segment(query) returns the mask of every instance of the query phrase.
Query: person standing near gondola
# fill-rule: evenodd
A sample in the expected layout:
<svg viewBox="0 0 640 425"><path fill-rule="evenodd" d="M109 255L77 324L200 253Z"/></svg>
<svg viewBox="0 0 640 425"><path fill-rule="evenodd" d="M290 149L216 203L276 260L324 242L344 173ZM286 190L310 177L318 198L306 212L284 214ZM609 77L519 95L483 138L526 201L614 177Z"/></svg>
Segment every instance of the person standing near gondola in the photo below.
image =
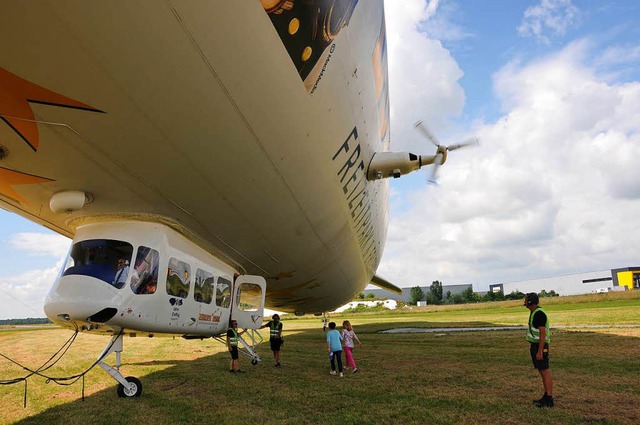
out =
<svg viewBox="0 0 640 425"><path fill-rule="evenodd" d="M280 367L280 352L281 346L283 342L282 333L283 325L278 314L274 314L271 321L264 325L260 327L260 329L268 327L270 330L270 346L274 356L275 367Z"/></svg>
<svg viewBox="0 0 640 425"><path fill-rule="evenodd" d="M231 359L229 372L236 373L240 373L244 372L239 368L239 353L238 348L239 336L245 332L246 332L246 329L239 332L237 328L238 325L236 320L232 320L230 323L230 326L227 332L226 339L227 346L230 353Z"/></svg>

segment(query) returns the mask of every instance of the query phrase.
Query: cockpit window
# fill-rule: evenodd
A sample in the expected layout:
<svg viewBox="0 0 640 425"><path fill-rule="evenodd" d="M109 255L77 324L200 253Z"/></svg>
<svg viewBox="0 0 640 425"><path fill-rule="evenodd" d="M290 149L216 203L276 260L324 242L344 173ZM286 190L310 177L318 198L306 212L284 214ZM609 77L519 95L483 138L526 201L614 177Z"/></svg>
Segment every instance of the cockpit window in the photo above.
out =
<svg viewBox="0 0 640 425"><path fill-rule="evenodd" d="M172 257L169 262L167 273L166 291L168 295L182 298L186 298L189 292L190 284L190 265L187 263Z"/></svg>
<svg viewBox="0 0 640 425"><path fill-rule="evenodd" d="M95 239L77 242L73 245L69 257L66 262L66 267L62 276L75 275L81 275L94 277L110 284L118 288L122 288L126 282L129 276L130 263L133 251L132 245L126 242L122 241L103 239Z"/></svg>
<svg viewBox="0 0 640 425"><path fill-rule="evenodd" d="M140 246L137 251L134 268L131 274L131 281L130 285L133 292L137 294L152 294L156 292L158 278L159 258L158 251L148 247Z"/></svg>

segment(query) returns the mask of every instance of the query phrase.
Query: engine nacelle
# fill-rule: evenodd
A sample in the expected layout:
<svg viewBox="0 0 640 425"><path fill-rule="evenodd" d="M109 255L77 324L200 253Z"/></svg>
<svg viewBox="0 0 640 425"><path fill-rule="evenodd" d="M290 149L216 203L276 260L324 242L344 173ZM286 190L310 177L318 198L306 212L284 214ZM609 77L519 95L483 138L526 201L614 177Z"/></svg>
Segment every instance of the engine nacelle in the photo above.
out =
<svg viewBox="0 0 640 425"><path fill-rule="evenodd" d="M435 156L424 156L406 152L376 152L370 163L367 173L367 180L375 180L392 177L398 178L402 175L408 174L434 162ZM442 164L446 158L446 149L444 152Z"/></svg>

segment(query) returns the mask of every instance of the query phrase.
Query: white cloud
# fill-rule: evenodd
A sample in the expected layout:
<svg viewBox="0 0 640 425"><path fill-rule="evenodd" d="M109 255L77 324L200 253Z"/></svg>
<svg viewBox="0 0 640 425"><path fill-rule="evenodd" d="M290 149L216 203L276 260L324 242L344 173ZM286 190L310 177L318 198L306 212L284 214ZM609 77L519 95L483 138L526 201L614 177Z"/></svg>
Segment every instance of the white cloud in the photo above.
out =
<svg viewBox="0 0 640 425"><path fill-rule="evenodd" d="M35 317L45 317L43 306L47 294L60 270L63 261L61 258L56 265L48 269L40 270L31 270L22 274L13 276L4 276L0 277L0 315L0 319Z"/></svg>
<svg viewBox="0 0 640 425"><path fill-rule="evenodd" d="M436 131L446 125L448 117L460 114L464 103L464 91L458 82L463 74L457 63L439 41L431 38L421 28L428 25L437 13L439 1L432 1L426 3L422 0L403 0L401 7L395 2L385 1L385 10L387 25L388 60L390 81L391 121L391 144L394 151L412 151L418 153L432 153L433 147L425 142L413 129L413 124L419 120L424 120Z"/></svg>
<svg viewBox="0 0 640 425"><path fill-rule="evenodd" d="M597 60L601 66L610 67L613 65L618 65L637 64L640 60L640 46L631 44L622 46L620 45L607 47L600 55Z"/></svg>
<svg viewBox="0 0 640 425"><path fill-rule="evenodd" d="M432 1L427 4L426 16L429 18L419 27L432 38L447 42L456 42L468 39L475 36L468 32L465 28L456 22L464 12L458 4L454 1L448 1L440 3L439 1Z"/></svg>
<svg viewBox="0 0 640 425"><path fill-rule="evenodd" d="M31 255L48 256L59 258L63 256L68 252L70 244L70 239L64 236L54 234L36 233L19 233L11 236L10 245L15 249L26 251Z"/></svg>
<svg viewBox="0 0 640 425"><path fill-rule="evenodd" d="M636 236L640 228L640 169L633 161L640 156L640 122L636 119L640 104L640 82L617 84L606 82L590 65L591 43L581 39L552 55L526 63L510 62L494 75L494 86L504 114L497 122L478 125L477 132L483 143L481 149L454 151L441 170L438 187L424 187L414 191L410 210L399 215L392 210L388 241L378 274L403 287L440 280L446 284L475 283L486 290L486 284L575 272L599 270L636 264L640 241Z"/></svg>
<svg viewBox="0 0 640 425"><path fill-rule="evenodd" d="M580 10L573 4L572 0L541 0L540 4L527 8L524 14L523 20L521 24L517 29L520 35L533 37L544 43L550 43L549 31L554 35L564 35L568 29L577 25L580 18Z"/></svg>
<svg viewBox="0 0 640 425"><path fill-rule="evenodd" d="M36 233L14 233L8 241L10 248L23 251L28 255L33 256L54 257L56 262L50 262L51 267L40 269L33 269L17 275L0 276L0 318L45 317L43 308L44 300L56 277L59 272L70 245L70 240L66 237L54 234Z"/></svg>

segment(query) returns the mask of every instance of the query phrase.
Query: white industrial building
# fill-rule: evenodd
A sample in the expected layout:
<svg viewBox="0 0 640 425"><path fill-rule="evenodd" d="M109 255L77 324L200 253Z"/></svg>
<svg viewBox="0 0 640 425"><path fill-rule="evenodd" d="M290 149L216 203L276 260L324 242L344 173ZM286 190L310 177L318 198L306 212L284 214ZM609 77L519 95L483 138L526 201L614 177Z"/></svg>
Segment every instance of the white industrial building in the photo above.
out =
<svg viewBox="0 0 640 425"><path fill-rule="evenodd" d="M548 292L552 290L561 295L574 295L621 290L640 289L640 267L628 267L626 268L612 269L590 272L571 274L552 277L495 284L490 285L489 290L493 292L497 292L501 290L506 294L518 291L523 293L534 292L540 292L542 289Z"/></svg>

